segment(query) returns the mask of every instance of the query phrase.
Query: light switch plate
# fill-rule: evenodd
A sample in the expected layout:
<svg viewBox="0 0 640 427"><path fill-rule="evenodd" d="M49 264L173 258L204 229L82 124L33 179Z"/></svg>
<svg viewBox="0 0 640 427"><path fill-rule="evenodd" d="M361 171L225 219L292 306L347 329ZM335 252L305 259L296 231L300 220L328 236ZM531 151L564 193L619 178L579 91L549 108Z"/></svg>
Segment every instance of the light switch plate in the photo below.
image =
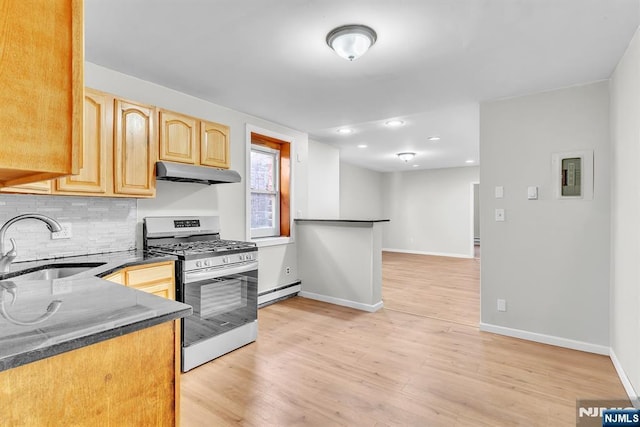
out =
<svg viewBox="0 0 640 427"><path fill-rule="evenodd" d="M503 198L504 196L504 190L503 186L496 186L495 189L495 198L498 199Z"/></svg>
<svg viewBox="0 0 640 427"><path fill-rule="evenodd" d="M503 209L495 209L495 221L500 222L506 221L505 220L505 210Z"/></svg>
<svg viewBox="0 0 640 427"><path fill-rule="evenodd" d="M529 186L527 190L527 194L528 200L537 200L538 198L538 187L536 186Z"/></svg>

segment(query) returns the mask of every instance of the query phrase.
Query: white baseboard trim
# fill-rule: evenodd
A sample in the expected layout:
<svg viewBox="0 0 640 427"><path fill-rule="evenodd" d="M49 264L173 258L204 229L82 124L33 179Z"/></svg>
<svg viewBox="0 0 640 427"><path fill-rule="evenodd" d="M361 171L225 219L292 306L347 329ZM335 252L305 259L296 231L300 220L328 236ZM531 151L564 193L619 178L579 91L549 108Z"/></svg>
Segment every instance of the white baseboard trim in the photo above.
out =
<svg viewBox="0 0 640 427"><path fill-rule="evenodd" d="M613 349L611 347L609 355L625 390L631 402L635 408L640 409L640 399L638 395L632 385L622 366L619 361Z"/></svg>
<svg viewBox="0 0 640 427"><path fill-rule="evenodd" d="M479 328L482 331L489 332L542 343L598 354L610 356L610 348L607 346L594 344L548 335L495 325L484 323L480 323Z"/></svg>
<svg viewBox="0 0 640 427"><path fill-rule="evenodd" d="M373 305L361 303L349 300L342 299L314 293L302 291L299 292L299 296L320 301L352 308L369 312L375 312L383 307L383 302L381 301Z"/></svg>
<svg viewBox="0 0 640 427"><path fill-rule="evenodd" d="M274 288L278 290L269 290L262 292L258 297L258 306L273 301L298 292L301 290L301 285L298 283L291 286L286 287L282 289Z"/></svg>
<svg viewBox="0 0 640 427"><path fill-rule="evenodd" d="M420 251L410 250L391 248L382 248L382 251L403 253L424 255L437 256L447 257L462 258L470 259L475 257L471 255L456 254L448 253L432 252Z"/></svg>

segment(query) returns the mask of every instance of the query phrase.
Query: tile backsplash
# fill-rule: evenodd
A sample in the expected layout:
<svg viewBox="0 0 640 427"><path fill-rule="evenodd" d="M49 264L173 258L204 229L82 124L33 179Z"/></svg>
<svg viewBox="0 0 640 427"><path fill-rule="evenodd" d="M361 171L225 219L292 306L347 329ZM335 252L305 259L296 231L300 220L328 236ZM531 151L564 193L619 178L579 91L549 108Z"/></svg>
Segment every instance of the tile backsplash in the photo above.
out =
<svg viewBox="0 0 640 427"><path fill-rule="evenodd" d="M5 252L10 249L9 237L16 240L18 256L14 262L84 254L110 252L136 248L137 199L121 198L22 195L0 195L0 225L18 215L28 213L39 213L50 217L62 223L71 223L72 238L53 240L47 226L39 220L30 219L19 221L10 226L5 237Z"/></svg>

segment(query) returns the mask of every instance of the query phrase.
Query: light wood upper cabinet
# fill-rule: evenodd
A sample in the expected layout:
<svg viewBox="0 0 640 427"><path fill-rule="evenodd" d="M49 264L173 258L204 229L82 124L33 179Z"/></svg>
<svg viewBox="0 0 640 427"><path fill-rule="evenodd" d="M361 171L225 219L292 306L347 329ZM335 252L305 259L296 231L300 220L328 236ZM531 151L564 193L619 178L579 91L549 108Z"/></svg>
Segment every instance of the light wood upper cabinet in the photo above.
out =
<svg viewBox="0 0 640 427"><path fill-rule="evenodd" d="M228 126L206 121L202 121L200 125L201 127L201 147L200 164L202 165L228 169L230 166L230 130Z"/></svg>
<svg viewBox="0 0 640 427"><path fill-rule="evenodd" d="M154 107L122 100L116 98L115 103L114 152L114 171L115 193L137 196L155 196L155 163L157 159L157 150L158 142L155 127L155 116L156 112Z"/></svg>
<svg viewBox="0 0 640 427"><path fill-rule="evenodd" d="M89 89L85 89L84 104L85 121L84 126L84 138L79 155L80 167L78 174L58 179L55 183L56 192L87 193L105 194L108 190L107 181L107 168L111 162L108 156L111 145L113 118L112 111L113 99L110 95Z"/></svg>
<svg viewBox="0 0 640 427"><path fill-rule="evenodd" d="M198 156L198 123L197 119L168 111L161 110L159 114L160 130L160 143L159 156L160 160L178 162L191 164L195 164Z"/></svg>
<svg viewBox="0 0 640 427"><path fill-rule="evenodd" d="M159 156L160 160L214 167L219 168L230 168L230 162L230 130L228 126L191 117L165 110L160 110L160 129Z"/></svg>
<svg viewBox="0 0 640 427"><path fill-rule="evenodd" d="M82 140L83 118L82 102L83 86L83 23L82 0L57 0L53 1L27 0L22 1L0 0L0 99L0 186L25 184L78 172L77 151Z"/></svg>

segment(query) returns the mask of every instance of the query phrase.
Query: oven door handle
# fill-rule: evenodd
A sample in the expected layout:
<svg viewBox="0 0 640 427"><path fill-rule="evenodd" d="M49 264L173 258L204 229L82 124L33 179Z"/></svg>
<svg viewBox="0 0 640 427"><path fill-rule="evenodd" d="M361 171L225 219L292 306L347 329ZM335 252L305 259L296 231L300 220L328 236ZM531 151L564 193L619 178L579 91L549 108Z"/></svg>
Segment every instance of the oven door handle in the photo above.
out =
<svg viewBox="0 0 640 427"><path fill-rule="evenodd" d="M226 276L248 272L258 268L258 261L252 261L238 266L228 267L224 266L201 270L194 272L185 272L185 283L189 283L201 280L211 279Z"/></svg>

